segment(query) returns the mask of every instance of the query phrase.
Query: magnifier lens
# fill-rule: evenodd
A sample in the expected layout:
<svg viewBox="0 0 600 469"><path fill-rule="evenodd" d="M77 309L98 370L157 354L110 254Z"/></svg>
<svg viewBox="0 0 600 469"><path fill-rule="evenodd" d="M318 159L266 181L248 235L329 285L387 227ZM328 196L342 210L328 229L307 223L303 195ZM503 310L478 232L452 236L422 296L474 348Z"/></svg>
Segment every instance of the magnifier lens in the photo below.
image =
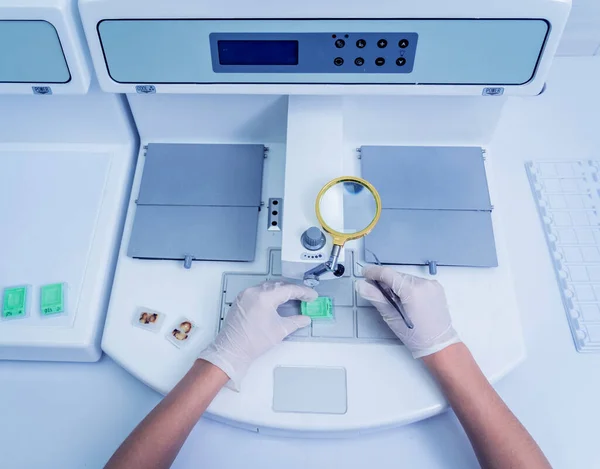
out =
<svg viewBox="0 0 600 469"><path fill-rule="evenodd" d="M368 227L377 215L377 203L374 195L369 188L358 182L352 181L341 181L328 189L322 196L319 202L319 209L324 223L330 228L338 233L349 234L357 233Z"/></svg>

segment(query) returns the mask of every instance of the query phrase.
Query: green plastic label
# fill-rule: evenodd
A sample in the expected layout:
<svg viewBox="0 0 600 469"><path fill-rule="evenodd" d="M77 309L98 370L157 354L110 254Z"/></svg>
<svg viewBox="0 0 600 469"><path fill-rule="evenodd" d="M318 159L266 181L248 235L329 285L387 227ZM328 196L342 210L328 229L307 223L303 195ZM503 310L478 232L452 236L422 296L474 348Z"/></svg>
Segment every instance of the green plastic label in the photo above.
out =
<svg viewBox="0 0 600 469"><path fill-rule="evenodd" d="M42 286L40 294L40 302L41 314L45 316L62 313L65 311L64 298L64 284L60 283L58 284L53 284Z"/></svg>
<svg viewBox="0 0 600 469"><path fill-rule="evenodd" d="M4 291L3 297L2 318L20 318L26 316L27 312L27 287L16 287L12 288L6 288Z"/></svg>
<svg viewBox="0 0 600 469"><path fill-rule="evenodd" d="M330 297L318 297L317 299L311 302L301 302L301 313L314 319L326 319L333 318L332 301Z"/></svg>

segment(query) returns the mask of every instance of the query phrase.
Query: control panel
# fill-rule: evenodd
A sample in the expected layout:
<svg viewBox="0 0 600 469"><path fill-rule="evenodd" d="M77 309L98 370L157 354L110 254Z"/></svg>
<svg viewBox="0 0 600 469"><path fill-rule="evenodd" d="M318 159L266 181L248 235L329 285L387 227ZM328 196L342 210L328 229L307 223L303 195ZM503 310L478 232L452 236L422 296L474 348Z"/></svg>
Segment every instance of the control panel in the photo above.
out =
<svg viewBox="0 0 600 469"><path fill-rule="evenodd" d="M226 84L408 84L431 85L479 85L489 88L526 84L534 78L550 27L547 21L538 19L317 19L103 19L96 24L102 55L108 76L114 83L136 85L135 92L162 92L175 85Z"/></svg>
<svg viewBox="0 0 600 469"><path fill-rule="evenodd" d="M418 39L418 34L413 32L401 33L355 33L210 33L210 40L213 72L218 73L401 73L410 73L413 69Z"/></svg>

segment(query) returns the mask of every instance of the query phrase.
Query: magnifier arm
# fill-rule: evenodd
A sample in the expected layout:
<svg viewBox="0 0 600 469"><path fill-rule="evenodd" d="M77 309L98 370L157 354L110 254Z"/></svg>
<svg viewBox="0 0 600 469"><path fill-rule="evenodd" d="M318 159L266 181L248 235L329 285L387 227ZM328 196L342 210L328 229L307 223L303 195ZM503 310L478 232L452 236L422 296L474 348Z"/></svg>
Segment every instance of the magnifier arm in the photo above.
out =
<svg viewBox="0 0 600 469"><path fill-rule="evenodd" d="M303 278L305 285L312 287L318 285L320 276L326 273L332 271L329 265L329 261L318 265L312 269L311 269L305 273Z"/></svg>
<svg viewBox="0 0 600 469"><path fill-rule="evenodd" d="M312 287L318 285L320 276L328 272L334 272L337 270L338 262L341 251L342 246L334 244L331 252L329 260L324 263L318 265L312 269L306 272L303 279L305 284Z"/></svg>
<svg viewBox="0 0 600 469"><path fill-rule="evenodd" d="M342 247L341 245L335 244L334 244L332 248L332 249L329 260L326 263L331 271L335 271L337 267L338 262Z"/></svg>

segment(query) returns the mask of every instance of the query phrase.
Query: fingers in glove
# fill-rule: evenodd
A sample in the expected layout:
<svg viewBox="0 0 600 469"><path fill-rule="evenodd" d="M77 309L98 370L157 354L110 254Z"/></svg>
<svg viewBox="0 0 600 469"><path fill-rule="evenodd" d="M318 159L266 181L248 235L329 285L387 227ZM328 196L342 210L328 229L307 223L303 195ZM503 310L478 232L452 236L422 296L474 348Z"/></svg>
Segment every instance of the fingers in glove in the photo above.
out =
<svg viewBox="0 0 600 469"><path fill-rule="evenodd" d="M279 282L268 282L262 285L263 290L265 290L269 296L269 299L275 308L291 300L299 300L307 302L313 301L318 297L318 293L314 290L305 286L296 284Z"/></svg>
<svg viewBox="0 0 600 469"><path fill-rule="evenodd" d="M359 280L356 284L356 291L361 297L371 302L376 307L383 317L393 318L400 315L383 295L375 285L365 280Z"/></svg>
<svg viewBox="0 0 600 469"><path fill-rule="evenodd" d="M284 317L280 321L286 332L286 336L291 334L297 330L301 328L309 326L311 323L310 317L301 315L296 315L292 316Z"/></svg>
<svg viewBox="0 0 600 469"><path fill-rule="evenodd" d="M389 267L385 267L376 265L371 265L363 268L363 274L367 279L381 282L387 285L399 296L402 301L407 301L407 292L403 291L403 287L407 286L408 280L412 279L411 275L400 273Z"/></svg>
<svg viewBox="0 0 600 469"><path fill-rule="evenodd" d="M375 304L375 303L386 304L387 301L383 295L375 285L366 280L358 280L356 284L355 288L358 294L363 298Z"/></svg>

